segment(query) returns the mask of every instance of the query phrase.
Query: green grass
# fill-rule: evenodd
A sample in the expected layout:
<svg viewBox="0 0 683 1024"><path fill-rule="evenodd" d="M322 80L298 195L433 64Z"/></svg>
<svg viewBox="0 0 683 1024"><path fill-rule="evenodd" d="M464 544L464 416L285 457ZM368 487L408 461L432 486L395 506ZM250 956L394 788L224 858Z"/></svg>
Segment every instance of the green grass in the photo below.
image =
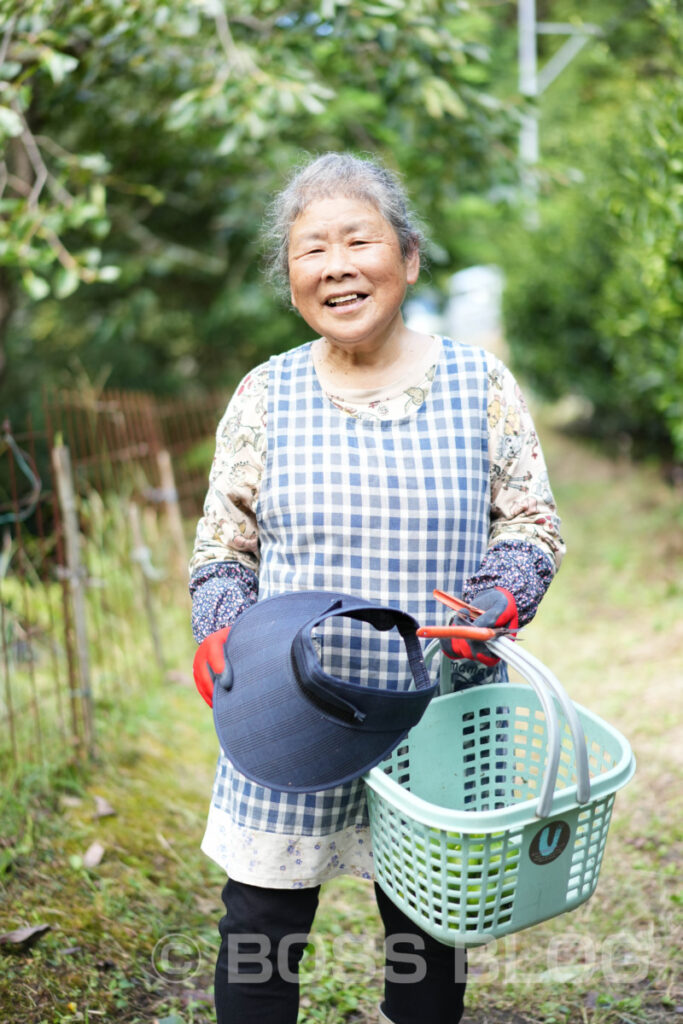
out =
<svg viewBox="0 0 683 1024"><path fill-rule="evenodd" d="M570 552L524 643L556 672L574 698L610 721L630 739L639 765L634 780L618 794L597 893L578 910L471 953L466 1021L487 1024L648 1024L676 1020L683 1000L675 975L681 949L679 896L681 743L679 734L683 649L680 495L668 489L653 469L604 460L589 449L543 431ZM206 1024L213 1019L211 991L223 873L199 852L213 772L215 745L211 716L190 682L190 651L175 637L173 682L137 682L126 702L100 700L98 707L98 756L87 772L65 767L51 776L46 767L9 782L0 798L0 932L46 923L52 927L28 952L1 954L0 1020L42 1024L107 1021ZM380 992L379 922L370 885L346 877L325 887L304 977L302 1020L330 1024L375 1021ZM106 851L99 865L85 869L82 856L94 840ZM95 795L107 798L117 815L95 819Z"/></svg>
<svg viewBox="0 0 683 1024"><path fill-rule="evenodd" d="M57 774L49 791L40 786L40 778L25 780L6 794L3 809L4 858L2 931L44 923L52 927L29 954L7 956L0 984L0 1006L22 1006L24 1021L100 1020L146 1021L157 1003L177 1004L184 989L166 986L155 972L151 954L158 940L170 932L188 933L196 943L212 944L212 916L200 901L212 897L212 908L219 908L219 877L197 850L210 771L211 721L193 720L195 693L176 685L136 699L134 707L101 709L99 757L85 776L71 772ZM95 840L106 848L102 862L90 871L82 866L83 854ZM117 815L95 818L95 794L107 798Z"/></svg>
<svg viewBox="0 0 683 1024"><path fill-rule="evenodd" d="M469 1007L484 1014L516 1008L523 1021L604 1023L670 1021L672 1010L683 1002L680 986L680 904L678 876L681 853L680 791L681 777L680 711L683 676L683 553L681 496L662 482L654 468L609 461L583 446L545 431L545 447L568 548L568 555L534 623L523 632L525 646L553 669L575 700L602 716L628 736L637 759L637 773L629 785L618 794L597 891L580 909L502 941L502 950L473 952ZM479 959L487 984L476 984Z"/></svg>

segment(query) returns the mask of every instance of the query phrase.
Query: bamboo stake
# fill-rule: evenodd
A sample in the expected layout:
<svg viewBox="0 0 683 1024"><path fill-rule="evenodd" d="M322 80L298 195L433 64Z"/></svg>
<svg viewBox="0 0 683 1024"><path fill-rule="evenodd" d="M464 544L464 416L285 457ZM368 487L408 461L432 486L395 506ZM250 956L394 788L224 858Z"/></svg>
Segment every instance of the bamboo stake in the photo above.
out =
<svg viewBox="0 0 683 1024"><path fill-rule="evenodd" d="M69 447L59 444L51 452L64 531L68 580L71 593L80 681L80 692L86 750L90 756L94 753L94 720L89 657L85 592L85 572L81 557L81 545Z"/></svg>
<svg viewBox="0 0 683 1024"><path fill-rule="evenodd" d="M186 575L188 558L185 536L173 469L170 454L167 449L161 449L156 454L167 524L173 542L175 559L179 575Z"/></svg>
<svg viewBox="0 0 683 1024"><path fill-rule="evenodd" d="M143 537L139 507L132 501L129 505L129 519L134 547L133 559L138 562L142 584L143 599L151 636L154 652L160 670L164 673L165 667L163 652L150 582L145 567L145 559L150 556Z"/></svg>

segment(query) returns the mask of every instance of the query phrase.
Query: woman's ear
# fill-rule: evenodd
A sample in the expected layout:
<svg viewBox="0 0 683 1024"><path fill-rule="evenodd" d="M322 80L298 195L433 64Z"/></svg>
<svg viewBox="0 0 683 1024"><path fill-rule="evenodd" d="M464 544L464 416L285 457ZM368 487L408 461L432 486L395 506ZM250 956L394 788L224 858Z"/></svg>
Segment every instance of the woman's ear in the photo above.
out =
<svg viewBox="0 0 683 1024"><path fill-rule="evenodd" d="M407 284L411 285L416 283L418 279L420 271L420 254L419 247L415 246L409 253L406 258L406 278Z"/></svg>

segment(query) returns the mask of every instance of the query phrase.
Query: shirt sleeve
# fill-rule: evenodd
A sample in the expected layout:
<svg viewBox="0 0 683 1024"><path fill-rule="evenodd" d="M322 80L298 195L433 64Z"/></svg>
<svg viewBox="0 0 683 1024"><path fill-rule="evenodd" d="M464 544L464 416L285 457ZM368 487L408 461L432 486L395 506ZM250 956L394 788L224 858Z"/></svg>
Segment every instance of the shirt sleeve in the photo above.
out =
<svg viewBox="0 0 683 1024"><path fill-rule="evenodd" d="M198 522L190 567L191 575L207 563L234 561L257 573L259 568L258 534L255 511L266 454L266 426L268 369L267 364L262 364L245 377L236 390L217 428L215 453L209 476L209 484L202 515Z"/></svg>
<svg viewBox="0 0 683 1024"><path fill-rule="evenodd" d="M236 390L217 428L216 445L202 517L198 522L190 567L190 593L192 600L192 630L197 643L212 633L234 622L238 616L258 599L259 544L255 511L266 454L266 423L268 368L264 363L246 376Z"/></svg>
<svg viewBox="0 0 683 1024"><path fill-rule="evenodd" d="M212 633L234 623L241 613L258 600L258 577L254 571L236 561L204 563L192 575L190 581L190 593L192 600L192 628L195 641L199 643Z"/></svg>
<svg viewBox="0 0 683 1024"><path fill-rule="evenodd" d="M566 548L560 533L560 521L550 485L545 461L531 415L515 378L503 364L496 360L489 371L488 405L491 505L491 518L488 550L479 569L466 583L464 594L466 600L473 600L479 591L501 585L515 596L521 625L530 621L562 560Z"/></svg>

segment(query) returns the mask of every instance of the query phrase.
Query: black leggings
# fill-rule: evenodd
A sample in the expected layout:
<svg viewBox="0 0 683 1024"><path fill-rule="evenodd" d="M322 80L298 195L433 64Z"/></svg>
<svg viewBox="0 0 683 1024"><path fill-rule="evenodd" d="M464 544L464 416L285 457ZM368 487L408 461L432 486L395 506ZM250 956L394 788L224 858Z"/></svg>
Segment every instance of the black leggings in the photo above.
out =
<svg viewBox="0 0 683 1024"><path fill-rule="evenodd" d="M295 890L269 889L229 880L222 893L227 912L219 924L221 943L216 967L215 996L218 1024L296 1024L299 1004L298 970L318 906L319 886ZM383 1010L393 1024L458 1024L462 1015L466 976L465 950L457 950L436 941L411 922L375 885L376 896L386 935L385 977Z"/></svg>

